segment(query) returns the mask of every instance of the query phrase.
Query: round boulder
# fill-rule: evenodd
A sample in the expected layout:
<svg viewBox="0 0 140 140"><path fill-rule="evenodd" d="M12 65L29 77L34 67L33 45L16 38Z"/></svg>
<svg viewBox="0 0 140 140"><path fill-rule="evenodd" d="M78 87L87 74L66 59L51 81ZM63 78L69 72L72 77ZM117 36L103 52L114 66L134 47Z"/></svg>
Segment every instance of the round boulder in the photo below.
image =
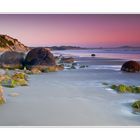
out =
<svg viewBox="0 0 140 140"><path fill-rule="evenodd" d="M27 69L31 70L33 68L37 68L42 71L44 69L48 66L54 66L55 64L55 59L53 55L47 48L39 47L40 48L35 48L30 51L29 52L26 57L25 60L24 65L25 65Z"/></svg>
<svg viewBox="0 0 140 140"><path fill-rule="evenodd" d="M0 67L3 68L8 69L6 68L11 69L21 69L25 66L23 66L24 60L24 55L26 54L19 52L7 51L3 53L0 57Z"/></svg>
<svg viewBox="0 0 140 140"><path fill-rule="evenodd" d="M140 64L138 62L134 61L128 61L124 63L121 68L121 71L130 72L139 72L140 70Z"/></svg>

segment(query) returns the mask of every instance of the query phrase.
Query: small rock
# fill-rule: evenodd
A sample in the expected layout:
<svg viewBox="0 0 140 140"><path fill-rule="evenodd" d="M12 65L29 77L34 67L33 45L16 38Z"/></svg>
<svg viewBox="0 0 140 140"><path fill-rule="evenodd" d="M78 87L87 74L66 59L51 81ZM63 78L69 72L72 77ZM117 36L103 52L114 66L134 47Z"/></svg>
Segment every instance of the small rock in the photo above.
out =
<svg viewBox="0 0 140 140"><path fill-rule="evenodd" d="M2 75L6 74L6 71L2 69L0 69L0 75Z"/></svg>
<svg viewBox="0 0 140 140"><path fill-rule="evenodd" d="M81 65L80 68L85 68L89 66L86 65Z"/></svg>
<svg viewBox="0 0 140 140"><path fill-rule="evenodd" d="M9 96L14 97L21 95L18 93L10 93Z"/></svg>
<svg viewBox="0 0 140 140"><path fill-rule="evenodd" d="M73 63L74 62L74 58L70 57L66 58L62 57L60 62L63 63Z"/></svg>
<svg viewBox="0 0 140 140"><path fill-rule="evenodd" d="M40 74L41 72L39 69L34 67L34 68L31 69L31 73L34 74Z"/></svg>
<svg viewBox="0 0 140 140"><path fill-rule="evenodd" d="M91 54L92 57L97 56L95 54Z"/></svg>

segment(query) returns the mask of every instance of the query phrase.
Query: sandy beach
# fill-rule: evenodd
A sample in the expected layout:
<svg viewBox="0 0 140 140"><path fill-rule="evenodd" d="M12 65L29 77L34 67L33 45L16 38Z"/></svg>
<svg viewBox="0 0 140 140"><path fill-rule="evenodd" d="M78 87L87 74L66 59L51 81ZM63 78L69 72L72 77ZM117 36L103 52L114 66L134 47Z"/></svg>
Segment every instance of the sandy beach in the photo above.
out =
<svg viewBox="0 0 140 140"><path fill-rule="evenodd" d="M44 73L36 75L30 75L29 82L29 86L25 87L8 88L4 88L7 103L1 106L0 107L0 126L140 126L140 118L139 114L134 114L131 107L131 103L136 100L140 98L140 94L119 94L114 91L109 89L101 83L106 82L110 84L127 84L140 85L139 77L140 78L139 73L125 73L120 71L121 65L127 60L120 59L98 58L84 57L80 57L75 60L80 64L84 64L89 66L87 68L79 69L67 70L56 72L48 73ZM17 93L20 95L15 97L9 96L10 93Z"/></svg>

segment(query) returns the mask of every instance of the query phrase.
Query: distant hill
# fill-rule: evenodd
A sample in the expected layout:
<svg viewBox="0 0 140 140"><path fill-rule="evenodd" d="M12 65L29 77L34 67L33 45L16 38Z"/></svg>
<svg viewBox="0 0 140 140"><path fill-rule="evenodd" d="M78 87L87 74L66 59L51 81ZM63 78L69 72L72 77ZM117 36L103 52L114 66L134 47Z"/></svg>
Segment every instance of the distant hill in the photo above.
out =
<svg viewBox="0 0 140 140"><path fill-rule="evenodd" d="M85 49L80 47L74 46L54 46L50 47L46 47L52 50L74 50Z"/></svg>
<svg viewBox="0 0 140 140"><path fill-rule="evenodd" d="M140 49L140 47L129 46L125 45L127 46L121 46L117 48L128 49Z"/></svg>
<svg viewBox="0 0 140 140"><path fill-rule="evenodd" d="M18 40L7 35L4 35L0 34L0 52L5 51L14 51L25 52L29 50L29 48L20 42Z"/></svg>
<svg viewBox="0 0 140 140"><path fill-rule="evenodd" d="M49 49L52 50L76 50L87 49L89 48L84 48L76 46L53 46L49 47L44 47ZM36 47L30 47L32 49Z"/></svg>

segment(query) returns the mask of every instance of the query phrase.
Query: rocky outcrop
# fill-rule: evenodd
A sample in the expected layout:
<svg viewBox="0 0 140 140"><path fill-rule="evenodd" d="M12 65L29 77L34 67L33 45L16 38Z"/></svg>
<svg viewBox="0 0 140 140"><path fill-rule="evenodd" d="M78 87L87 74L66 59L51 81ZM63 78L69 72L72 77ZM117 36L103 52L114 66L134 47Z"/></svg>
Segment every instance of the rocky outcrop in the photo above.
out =
<svg viewBox="0 0 140 140"><path fill-rule="evenodd" d="M39 47L40 48L35 48L30 51L29 52L26 57L25 60L24 65L25 65L27 69L31 70L33 68L37 68L41 71L43 71L45 69L47 68L45 67L52 66L56 65L54 56L53 55L47 48Z"/></svg>
<svg viewBox="0 0 140 140"><path fill-rule="evenodd" d="M140 64L138 62L134 61L128 61L124 63L121 68L121 71L130 72L139 72L140 70Z"/></svg>
<svg viewBox="0 0 140 140"><path fill-rule="evenodd" d="M21 69L25 66L23 66L24 60L24 56L25 54L21 52L17 52L7 51L3 53L0 57L0 66L1 68L5 68L8 69L6 68L11 69Z"/></svg>
<svg viewBox="0 0 140 140"><path fill-rule="evenodd" d="M18 40L7 35L0 35L0 51L14 51L25 52L29 50L29 48L20 42Z"/></svg>

